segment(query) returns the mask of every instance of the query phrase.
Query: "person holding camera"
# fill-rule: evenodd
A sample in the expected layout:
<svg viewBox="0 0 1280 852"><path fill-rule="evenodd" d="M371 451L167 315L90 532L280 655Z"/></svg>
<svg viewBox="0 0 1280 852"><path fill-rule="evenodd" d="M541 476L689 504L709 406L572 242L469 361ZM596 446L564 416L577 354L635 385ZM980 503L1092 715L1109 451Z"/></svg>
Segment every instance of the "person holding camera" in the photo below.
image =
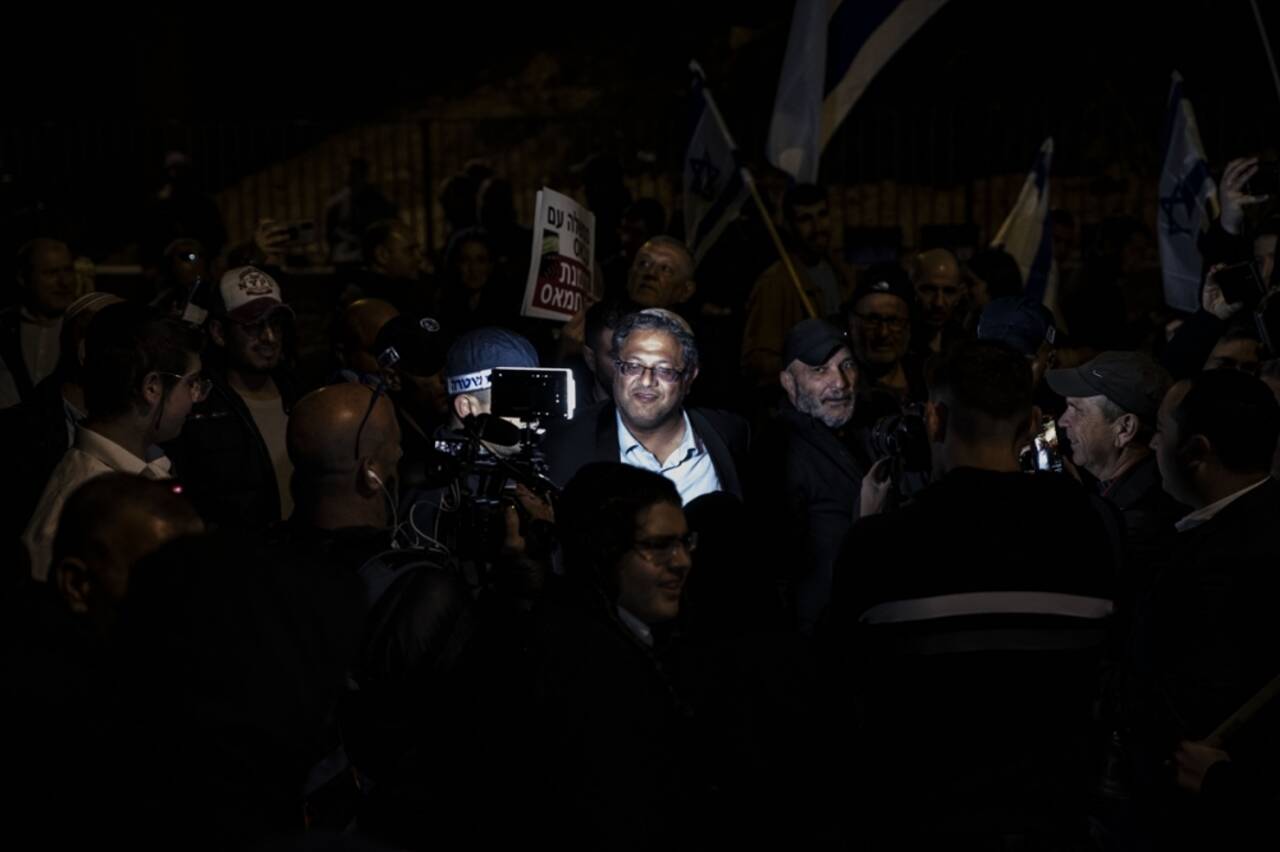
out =
<svg viewBox="0 0 1280 852"><path fill-rule="evenodd" d="M546 495L535 492L521 475L532 473L527 457L536 449L525 445L520 421L493 415L493 371L506 368L537 369L538 357L531 343L519 334L497 327L483 327L460 336L446 352L444 371L449 404L446 422L435 430L428 471L414 473L423 482L409 487L404 495L406 532L429 546L443 546L460 560L490 562L498 559L545 556L550 543L542 534L554 515ZM486 508L495 497L499 504L497 516L488 515L476 501L467 498L480 498ZM493 484L491 474L501 477L502 494L480 493ZM540 534L534 543L529 535L535 526Z"/></svg>
<svg viewBox="0 0 1280 852"><path fill-rule="evenodd" d="M848 740L850 761L877 768L855 792L894 846L945 847L962 837L976 848L982 839L1079 839L1085 835L1083 794L1091 766L1086 744L1112 604L1112 552L1106 529L1083 489L1064 474L1021 472L1018 456L1041 420L1032 400L1031 366L1021 353L994 342L961 342L931 368L926 419L935 480L904 507L855 522L834 565L831 609L824 633L835 643L841 672L862 725Z"/></svg>

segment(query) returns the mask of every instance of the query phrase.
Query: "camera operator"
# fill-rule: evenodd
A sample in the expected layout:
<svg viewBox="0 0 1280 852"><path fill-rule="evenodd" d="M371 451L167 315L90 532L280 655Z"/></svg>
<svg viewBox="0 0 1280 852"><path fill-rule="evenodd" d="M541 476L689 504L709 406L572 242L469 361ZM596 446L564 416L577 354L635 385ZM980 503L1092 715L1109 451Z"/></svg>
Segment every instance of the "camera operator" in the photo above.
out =
<svg viewBox="0 0 1280 852"><path fill-rule="evenodd" d="M476 569L509 556L548 556L550 538L545 527L553 519L550 502L532 487L541 474L534 447L525 445L526 434L518 420L493 415L493 370L539 367L534 347L521 335L496 327L484 327L463 335L448 350L444 367L449 400L448 423L435 431L434 469L427 472L428 486L406 493L405 533L430 546L442 547ZM530 539L531 530L537 530L536 541Z"/></svg>
<svg viewBox="0 0 1280 852"><path fill-rule="evenodd" d="M434 452L435 432L448 416L449 402L445 386L444 369L447 350L446 336L437 320L431 317L414 318L401 314L389 303L374 299L359 299L342 309L334 329L334 355L340 368L336 378L382 388L395 407L404 455L400 464L399 479L402 494L423 487L430 460Z"/></svg>

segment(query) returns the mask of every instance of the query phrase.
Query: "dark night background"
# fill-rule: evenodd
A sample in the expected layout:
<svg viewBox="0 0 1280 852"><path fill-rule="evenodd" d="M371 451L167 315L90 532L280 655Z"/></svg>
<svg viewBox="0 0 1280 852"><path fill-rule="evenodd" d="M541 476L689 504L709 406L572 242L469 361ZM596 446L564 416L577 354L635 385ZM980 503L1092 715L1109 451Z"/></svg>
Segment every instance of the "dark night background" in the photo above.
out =
<svg viewBox="0 0 1280 852"><path fill-rule="evenodd" d="M567 104L550 97L514 106L533 120L550 115L603 116L648 131L650 138L629 141L658 155L657 168L674 171L678 161L688 58L699 58L744 151L760 151L767 128L790 20L791 3L659 3L636 4L347 6L273 9L207 5L142 11L56 9L12 26L10 44L2 54L7 110L0 165L18 194L37 194L74 207L108 195L129 209L128 185L145 194L167 149L186 148L200 160L209 192L341 129L375 121L416 120L445 113L476 90L510 89L537 54L553 57L556 70L542 85L590 93ZM1273 147L1280 110L1252 13L1247 2L1073 3L953 0L890 62L852 113L824 158L824 177L832 183L873 179L944 183L1000 172L1023 172L1045 134L1057 137L1054 175L1156 174L1158 140L1170 70L1181 70L1199 118L1207 153L1217 169L1230 157ZM269 144L226 144L229 133L288 124L290 130ZM98 235L89 247L100 256L113 247ZM1273 9L1267 22L1274 32L1280 25ZM598 140L581 139L584 155Z"/></svg>

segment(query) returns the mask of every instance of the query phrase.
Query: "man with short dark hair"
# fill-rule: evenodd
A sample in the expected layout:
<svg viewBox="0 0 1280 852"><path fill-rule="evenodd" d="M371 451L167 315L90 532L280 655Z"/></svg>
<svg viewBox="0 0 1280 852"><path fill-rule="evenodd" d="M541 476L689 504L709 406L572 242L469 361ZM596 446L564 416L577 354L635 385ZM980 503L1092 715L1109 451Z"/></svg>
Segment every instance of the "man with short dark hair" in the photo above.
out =
<svg viewBox="0 0 1280 852"><path fill-rule="evenodd" d="M1230 323L1211 351L1204 365L1205 371L1222 368L1234 369L1256 376L1261 365L1262 344L1251 314Z"/></svg>
<svg viewBox="0 0 1280 852"><path fill-rule="evenodd" d="M0 411L0 445L17 449L12 453L9 484L4 493L0 536L21 534L52 472L74 440L76 427L86 416L84 377L85 338L89 324L99 310L123 300L107 293L91 292L79 298L68 307L62 323L58 369L35 388L31 397L19 405Z"/></svg>
<svg viewBox="0 0 1280 852"><path fill-rule="evenodd" d="M187 493L210 525L259 530L289 515L293 505L288 483L292 472L285 441L289 412L298 395L296 382L285 364L285 345L292 332L293 312L283 301L280 287L270 275L253 267L242 267L225 272L215 293L208 325L211 344L206 372L213 385L210 395L194 408L180 438L167 448L182 472Z"/></svg>
<svg viewBox="0 0 1280 852"><path fill-rule="evenodd" d="M625 317L636 310L636 306L628 299L607 299L589 307L585 315L582 357L592 381L583 403L596 403L612 399L615 372L612 336Z"/></svg>
<svg viewBox="0 0 1280 852"><path fill-rule="evenodd" d="M1280 584L1272 567L1280 562L1280 485L1268 475L1280 428L1280 406L1264 382L1236 370L1211 370L1172 386L1160 406L1154 448L1166 492L1193 510L1181 519L1169 562L1140 609L1135 641L1134 682L1138 688L1130 707L1130 726L1136 736L1139 776L1156 809L1154 848L1202 848L1231 839L1224 848L1255 839L1257 827L1270 818L1277 785L1273 768L1280 759L1276 722L1270 707L1226 743L1236 766L1263 780L1263 796L1241 803L1239 818L1226 825L1211 813L1170 795L1162 768L1177 739L1203 740L1280 672L1280 621L1275 617Z"/></svg>
<svg viewBox="0 0 1280 852"><path fill-rule="evenodd" d="M1081 744L1087 741L1111 602L1112 553L1105 526L1078 484L1061 474L1020 472L1018 453L1040 420L1032 401L1031 369L1023 355L999 344L966 341L953 348L931 371L926 419L935 480L903 508L857 521L849 533L835 567L830 628L846 655L847 676L856 681L863 728L855 746L859 762L874 767L858 790L885 832L870 845L949 846L1017 835L1029 843L1082 839L1085 831L1083 790L1094 765Z"/></svg>
<svg viewBox="0 0 1280 852"><path fill-rule="evenodd" d="M976 330L978 339L1001 343L1022 353L1031 364L1033 385L1038 389L1043 378L1054 362L1057 333L1053 314L1041 301L1025 296L993 298L985 307L980 316Z"/></svg>
<svg viewBox="0 0 1280 852"><path fill-rule="evenodd" d="M117 609L126 596L130 569L136 562L172 538L202 533L204 525L191 505L172 484L125 473L109 473L80 485L64 505L52 546L51 584L72 614L83 618L99 633L106 634L114 623Z"/></svg>
<svg viewBox="0 0 1280 852"><path fill-rule="evenodd" d="M783 200L784 217L790 237L792 263L809 303L820 318L836 315L853 290L853 275L830 250L831 237L830 214L826 189L811 184L798 184L790 189ZM782 344L787 332L809 314L783 262L779 260L763 272L753 286L748 300L741 352L741 366L755 387L775 387L779 373L786 366L781 363Z"/></svg>
<svg viewBox="0 0 1280 852"><path fill-rule="evenodd" d="M677 691L678 684L662 663L661 627L679 615L684 584L691 572L696 539L689 529L676 489L668 478L613 461L583 465L564 489L558 517L563 543L565 577L537 611L532 643L535 749L527 764L529 794L535 797L532 832L572 847L680 844L694 819L701 815L702 778L697 771L691 713ZM559 805L581 815L567 823L555 813Z"/></svg>
<svg viewBox="0 0 1280 852"><path fill-rule="evenodd" d="M390 302L403 313L419 316L436 313L436 293L418 239L404 223L394 218L375 221L364 229L361 239L364 268L341 294L340 301L347 303L358 298L376 298Z"/></svg>
<svg viewBox="0 0 1280 852"><path fill-rule="evenodd" d="M54 470L23 536L31 559L32 576L41 582L48 576L53 538L64 501L78 485L101 474L117 471L159 479L171 478L172 462L157 445L176 438L194 404L208 395L208 381L201 378L200 336L178 321L160 317L150 308L124 303L103 307L90 325L86 340L84 380L87 417L77 428L75 441Z"/></svg>
<svg viewBox="0 0 1280 852"><path fill-rule="evenodd" d="M965 293L957 260L950 250L935 248L916 255L913 265L913 279L917 300L916 324L912 336L912 348L923 358L940 353L955 342L966 337L961 322Z"/></svg>
<svg viewBox="0 0 1280 852"><path fill-rule="evenodd" d="M685 321L669 311L650 309L625 317L613 337L615 375L612 402L601 403L549 434L545 447L553 481L563 485L588 461L616 461L660 473L675 482L686 503L705 493L723 490L742 496L739 460L745 453L748 437L746 423L727 413L686 408L684 402L698 374L698 348Z"/></svg>
<svg viewBox="0 0 1280 852"><path fill-rule="evenodd" d="M6 608L6 640L0 653L0 695L13 736L7 758L12 772L24 782L11 788L10 808L15 830L36 831L58 845L77 847L111 834L101 819L112 796L104 785L119 784L120 765L112 760L121 732L113 711L118 625L136 563L176 537L201 533L203 525L191 505L174 490L173 484L124 473L106 473L79 486L66 501L53 543L50 582L32 585ZM58 819L69 807L79 815L77 820Z"/></svg>

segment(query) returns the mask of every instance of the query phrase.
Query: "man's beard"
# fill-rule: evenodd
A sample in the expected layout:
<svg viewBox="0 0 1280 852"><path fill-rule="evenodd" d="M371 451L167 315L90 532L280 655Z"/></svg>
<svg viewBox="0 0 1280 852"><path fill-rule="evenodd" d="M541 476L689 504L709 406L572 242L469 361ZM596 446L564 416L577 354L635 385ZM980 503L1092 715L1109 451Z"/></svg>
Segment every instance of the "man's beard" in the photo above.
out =
<svg viewBox="0 0 1280 852"><path fill-rule="evenodd" d="M852 394L845 396L827 398L826 403L841 402L847 402L848 406L833 410L824 405L824 400L807 394L802 393L797 395L797 407L801 412L817 419L830 429L837 429L847 424L852 418L853 413Z"/></svg>

